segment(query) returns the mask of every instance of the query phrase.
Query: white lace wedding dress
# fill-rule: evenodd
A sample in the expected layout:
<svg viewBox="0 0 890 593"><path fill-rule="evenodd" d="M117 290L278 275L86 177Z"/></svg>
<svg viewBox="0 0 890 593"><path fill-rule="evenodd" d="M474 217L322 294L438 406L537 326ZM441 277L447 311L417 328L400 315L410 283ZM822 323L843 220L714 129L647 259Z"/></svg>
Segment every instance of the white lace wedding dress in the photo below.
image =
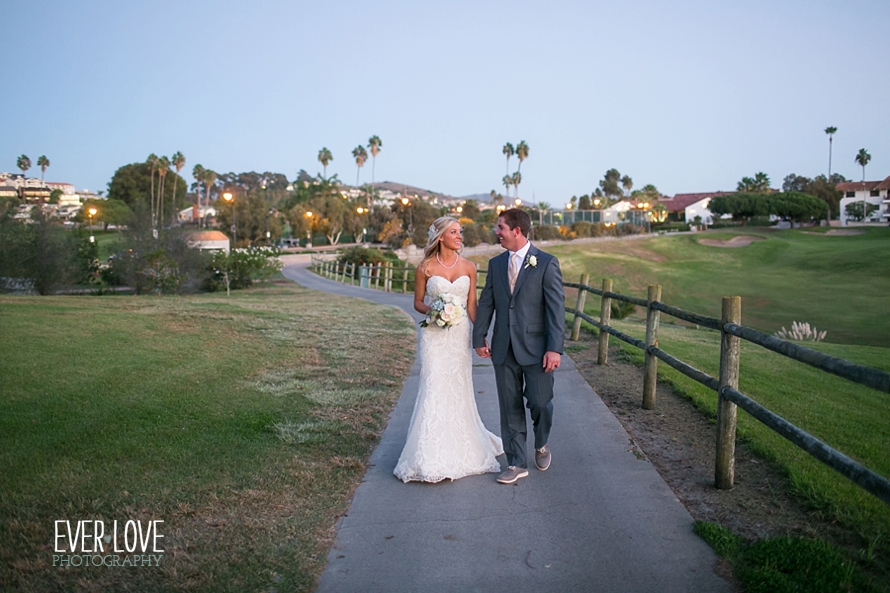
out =
<svg viewBox="0 0 890 593"><path fill-rule="evenodd" d="M460 322L449 328L442 328L432 325L421 330L418 351L421 363L419 392L411 420L406 443L394 471L395 476L405 482L413 481L436 482L477 474L501 471L500 463L495 458L503 453L501 439L488 431L483 424L477 410L472 379L472 359L469 318L463 317ZM453 282L439 276L431 276L426 285L427 296L432 300L445 293L458 296L465 311L470 284L469 276L462 276Z"/></svg>

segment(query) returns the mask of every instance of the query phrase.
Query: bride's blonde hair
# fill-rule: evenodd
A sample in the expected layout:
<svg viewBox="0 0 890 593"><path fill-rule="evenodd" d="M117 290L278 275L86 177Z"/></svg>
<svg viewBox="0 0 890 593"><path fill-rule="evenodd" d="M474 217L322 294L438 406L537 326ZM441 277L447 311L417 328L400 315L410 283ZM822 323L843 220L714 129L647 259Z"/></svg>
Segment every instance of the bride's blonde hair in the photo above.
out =
<svg viewBox="0 0 890 593"><path fill-rule="evenodd" d="M435 257L441 251L441 244L439 240L446 230L456 223L460 221L450 216L444 216L435 220L430 226L428 230L428 243L424 250L424 257L420 266L426 273L426 268L429 261Z"/></svg>

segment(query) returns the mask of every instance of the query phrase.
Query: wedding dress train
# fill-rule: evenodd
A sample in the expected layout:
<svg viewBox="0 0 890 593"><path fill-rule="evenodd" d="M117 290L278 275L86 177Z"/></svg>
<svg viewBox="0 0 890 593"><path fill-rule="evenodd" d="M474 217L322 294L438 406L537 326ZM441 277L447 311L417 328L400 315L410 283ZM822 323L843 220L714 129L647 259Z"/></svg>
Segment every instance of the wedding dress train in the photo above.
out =
<svg viewBox="0 0 890 593"><path fill-rule="evenodd" d="M470 337L470 321L465 316L460 322L448 328L442 328L432 325L421 330L418 349L421 365L419 392L410 423L407 440L394 471L395 476L405 482L413 481L436 482L477 474L502 471L496 457L503 453L502 440L486 429L478 413L472 379L472 357ZM470 284L469 276L462 276L453 282L439 276L432 276L426 283L427 295L432 299L447 293L458 297L465 311Z"/></svg>

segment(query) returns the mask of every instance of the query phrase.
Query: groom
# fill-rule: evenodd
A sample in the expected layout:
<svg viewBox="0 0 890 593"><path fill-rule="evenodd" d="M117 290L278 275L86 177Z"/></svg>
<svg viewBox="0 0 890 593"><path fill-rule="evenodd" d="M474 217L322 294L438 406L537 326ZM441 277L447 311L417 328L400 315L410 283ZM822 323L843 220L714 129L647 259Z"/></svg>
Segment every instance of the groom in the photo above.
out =
<svg viewBox="0 0 890 593"><path fill-rule="evenodd" d="M495 231L500 243L508 251L490 259L486 282L479 299L473 333L473 345L478 356L492 358L498 392L502 439L509 467L496 478L500 483L511 484L528 475L526 449L527 423L523 400L527 401L534 427L536 467L545 472L551 463L551 454L547 444L552 424L554 369L559 368L565 332L564 295L558 260L553 256L538 250L527 239L531 226L529 216L520 209L508 209L500 215ZM497 314L490 348L486 339L493 314Z"/></svg>

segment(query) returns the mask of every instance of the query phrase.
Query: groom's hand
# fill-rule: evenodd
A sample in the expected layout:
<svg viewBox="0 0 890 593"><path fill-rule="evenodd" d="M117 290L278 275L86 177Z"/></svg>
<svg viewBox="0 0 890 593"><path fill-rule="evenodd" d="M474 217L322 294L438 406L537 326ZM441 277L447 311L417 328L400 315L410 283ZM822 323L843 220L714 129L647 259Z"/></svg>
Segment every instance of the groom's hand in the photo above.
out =
<svg viewBox="0 0 890 593"><path fill-rule="evenodd" d="M545 353L543 360L543 368L545 373L549 373L559 367L561 359L561 355L556 352L549 351Z"/></svg>
<svg viewBox="0 0 890 593"><path fill-rule="evenodd" d="M485 346L474 348L477 355L483 358L490 358L491 356L490 350L487 339L484 342Z"/></svg>

